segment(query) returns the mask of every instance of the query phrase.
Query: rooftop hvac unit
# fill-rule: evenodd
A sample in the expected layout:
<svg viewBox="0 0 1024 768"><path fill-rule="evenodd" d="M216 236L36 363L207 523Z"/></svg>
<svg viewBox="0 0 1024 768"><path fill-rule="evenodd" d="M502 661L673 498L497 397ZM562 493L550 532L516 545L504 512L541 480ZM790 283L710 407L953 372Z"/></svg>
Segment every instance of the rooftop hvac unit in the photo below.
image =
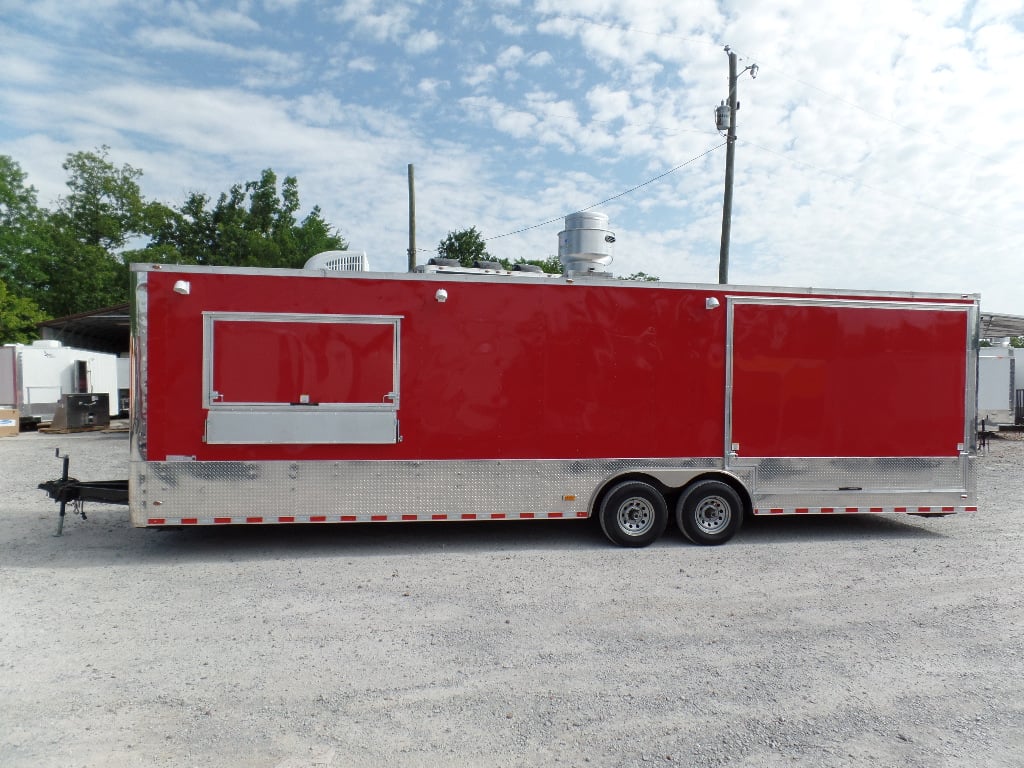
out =
<svg viewBox="0 0 1024 768"><path fill-rule="evenodd" d="M369 265L366 253L361 251L349 251L333 250L319 253L311 257L304 265L304 269L321 269L331 271L369 272Z"/></svg>

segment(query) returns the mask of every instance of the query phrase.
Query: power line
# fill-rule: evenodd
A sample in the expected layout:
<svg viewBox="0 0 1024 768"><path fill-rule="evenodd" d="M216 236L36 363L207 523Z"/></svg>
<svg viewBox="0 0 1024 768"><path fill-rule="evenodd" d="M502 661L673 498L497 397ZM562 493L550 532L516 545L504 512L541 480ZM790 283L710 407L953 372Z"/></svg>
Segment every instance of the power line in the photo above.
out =
<svg viewBox="0 0 1024 768"><path fill-rule="evenodd" d="M663 178L683 168L725 146L726 142L723 142L659 175L617 194L583 208L577 209L577 213L587 211L622 197ZM493 240L517 234L554 223L564 219L564 214L540 223L496 236L484 239Z"/></svg>

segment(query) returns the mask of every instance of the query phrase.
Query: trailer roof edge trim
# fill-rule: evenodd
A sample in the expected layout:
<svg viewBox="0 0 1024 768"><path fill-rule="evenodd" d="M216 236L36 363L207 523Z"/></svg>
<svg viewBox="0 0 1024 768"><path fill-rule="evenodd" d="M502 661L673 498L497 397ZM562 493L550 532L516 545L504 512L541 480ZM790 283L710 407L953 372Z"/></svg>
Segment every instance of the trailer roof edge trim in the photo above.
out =
<svg viewBox="0 0 1024 768"><path fill-rule="evenodd" d="M257 276L320 278L351 280L377 280L499 283L513 285L613 286L619 288L642 290L661 289L684 290L703 290L726 296L733 292L777 294L786 293L807 296L822 295L934 300L944 300L961 303L980 303L981 297L979 293L949 293L910 291L858 289L798 286L775 286L704 283L689 283L662 281L636 281L577 273L544 282L512 280L506 275L486 275L443 273L373 272L352 272L275 268L210 266L202 265L172 265L148 263L132 263L130 271L141 273L149 272L252 275Z"/></svg>

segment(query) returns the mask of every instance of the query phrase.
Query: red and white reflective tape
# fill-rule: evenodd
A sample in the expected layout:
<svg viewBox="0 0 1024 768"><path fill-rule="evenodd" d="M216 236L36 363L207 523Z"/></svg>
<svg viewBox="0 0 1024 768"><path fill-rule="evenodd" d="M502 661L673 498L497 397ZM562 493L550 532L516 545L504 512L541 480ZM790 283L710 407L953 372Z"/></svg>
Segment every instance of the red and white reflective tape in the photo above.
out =
<svg viewBox="0 0 1024 768"><path fill-rule="evenodd" d="M414 521L465 521L556 519L574 519L590 517L586 511L565 512L551 511L552 512L421 514L376 514L257 516L213 517L152 517L147 519L146 525L153 526L255 525L278 524L329 523L409 522Z"/></svg>
<svg viewBox="0 0 1024 768"><path fill-rule="evenodd" d="M886 507L878 506L856 507L845 506L841 507L777 507L755 508L752 513L761 516L775 515L824 514L859 514L863 513L882 514L902 513L911 514L934 514L938 515L960 513L970 513L977 512L977 506L896 506Z"/></svg>

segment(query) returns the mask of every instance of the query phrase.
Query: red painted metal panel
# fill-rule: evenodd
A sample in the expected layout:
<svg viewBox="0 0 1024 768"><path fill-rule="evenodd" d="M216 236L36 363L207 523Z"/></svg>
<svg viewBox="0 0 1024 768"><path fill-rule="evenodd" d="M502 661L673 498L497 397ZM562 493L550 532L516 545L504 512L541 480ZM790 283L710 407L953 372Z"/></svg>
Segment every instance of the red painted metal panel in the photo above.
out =
<svg viewBox="0 0 1024 768"><path fill-rule="evenodd" d="M740 444L739 455L752 457L955 456L964 440L967 312L906 308L740 304L735 307L732 442Z"/></svg>
<svg viewBox="0 0 1024 768"><path fill-rule="evenodd" d="M431 459L721 457L724 443L726 318L724 293L708 290L517 280L493 282L428 278L329 277L219 272L178 272L167 269L147 273L147 459L160 462L170 455L193 455L199 460L427 460ZM884 455L895 444L898 455L930 455L919 448L939 443L948 454L946 435L957 418L962 433L963 402L942 413L963 381L945 381L954 355L964 356L964 319L959 313L919 312L924 325L907 320L909 336L938 350L937 358L916 353L911 361L889 367L868 342L854 344L854 360L842 359L851 352L828 351L831 326L842 332L844 343L858 338L841 318L816 314L808 325L771 308L742 306L738 318L738 421L756 415L747 435L736 435L745 456L758 444L775 446L766 455L813 455L843 445L837 455ZM392 445L207 445L203 439L206 416L202 403L203 312L401 316L400 442ZM292 400L293 392L325 398L324 390L301 392L307 381L336 385L345 378L330 352L326 364L289 351L265 357L258 335L239 331L246 337L234 365L276 377L272 382L249 383L254 377L225 371L239 398ZM885 414L894 410L879 382L895 375L899 407L908 404L907 381L913 377L914 413L851 428L880 399ZM909 425L922 429L928 439L903 444L906 435L877 442L864 438L885 429L902 430ZM295 379L291 368L327 364L325 376ZM189 296L174 293L172 283L185 275L191 284ZM354 384L347 397L369 397L370 385ZM898 330L880 340L903 351ZM348 342L326 330L325 345ZM718 310L704 308L710 295L722 302ZM449 300L439 304L433 296L443 286ZM767 395L746 396L768 384Z"/></svg>
<svg viewBox="0 0 1024 768"><path fill-rule="evenodd" d="M227 319L217 319L213 324L213 389L221 394L220 403L297 403L304 394L311 403L382 403L393 389L394 331L392 325L373 325L345 322L274 322Z"/></svg>
<svg viewBox="0 0 1024 768"><path fill-rule="evenodd" d="M274 460L563 458L721 456L723 435L725 312L705 310L706 291L646 290L635 286L590 286L520 280L497 283L422 279L336 278L189 272L190 295L175 294L171 286L183 274L158 270L147 274L148 312L147 368L148 460L160 461L169 455L194 455L199 460ZM401 316L400 442L393 445L207 445L203 440L206 413L202 406L202 315L203 311ZM433 296L441 286L449 292L448 302L438 303ZM258 340L253 338L250 353L260 361ZM259 364L270 375L275 366Z"/></svg>

